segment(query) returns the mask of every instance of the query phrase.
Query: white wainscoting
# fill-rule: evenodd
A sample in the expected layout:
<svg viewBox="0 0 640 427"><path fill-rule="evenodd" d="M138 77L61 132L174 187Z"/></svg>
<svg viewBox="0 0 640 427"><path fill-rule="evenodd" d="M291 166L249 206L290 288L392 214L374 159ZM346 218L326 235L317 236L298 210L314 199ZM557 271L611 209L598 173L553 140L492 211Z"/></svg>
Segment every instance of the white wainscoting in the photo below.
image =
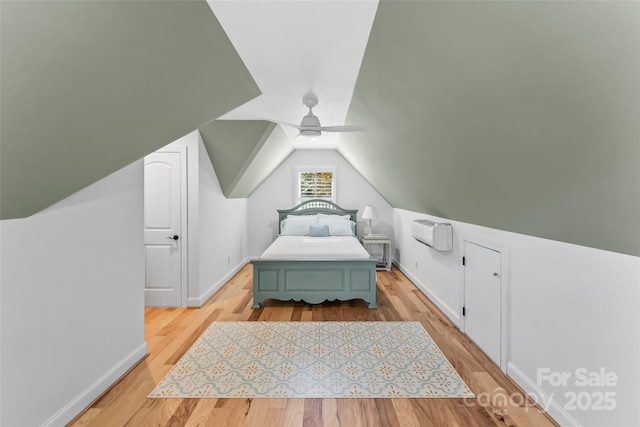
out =
<svg viewBox="0 0 640 427"><path fill-rule="evenodd" d="M398 267L411 281L414 284L450 319L455 325L461 325L461 320L457 310L455 310L450 307L441 299L415 275L405 266L396 261L395 263Z"/></svg>
<svg viewBox="0 0 640 427"><path fill-rule="evenodd" d="M504 255L508 252L508 297L503 302L502 312L507 318L505 335L507 373L520 386L536 395L552 397L550 413L560 422L569 424L621 426L640 425L640 341L637 328L640 323L640 257L622 254L469 224L400 209L394 209L395 260L402 270L456 325L461 326L463 267L461 261L464 240L499 242ZM596 373L601 367L618 375L616 386L590 390L571 381L559 386L536 382L538 369L547 369L553 372L573 372L581 368ZM453 252L438 252L411 238L411 223L415 218L453 223ZM565 394L590 393L594 390L615 392L616 407L613 411L597 410L559 411L568 405Z"/></svg>

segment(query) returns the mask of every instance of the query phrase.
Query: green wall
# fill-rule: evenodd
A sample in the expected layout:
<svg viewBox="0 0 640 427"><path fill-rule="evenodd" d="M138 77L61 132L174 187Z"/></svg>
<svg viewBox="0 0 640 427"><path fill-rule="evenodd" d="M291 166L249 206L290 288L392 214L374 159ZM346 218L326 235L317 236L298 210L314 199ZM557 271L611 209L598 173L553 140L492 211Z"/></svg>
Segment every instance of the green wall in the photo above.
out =
<svg viewBox="0 0 640 427"><path fill-rule="evenodd" d="M1 103L2 123L0 137L0 219L28 216L46 207L192 131L260 94L258 88L205 1L1 1Z"/></svg>
<svg viewBox="0 0 640 427"><path fill-rule="evenodd" d="M346 122L366 124L366 133L343 134L337 150L395 207L504 230L640 256L640 2L448 2L385 1L380 3Z"/></svg>
<svg viewBox="0 0 640 427"><path fill-rule="evenodd" d="M293 147L286 135L276 124L267 121L251 120L214 120L199 129L204 144L210 157L223 192L226 197L239 198L248 197L255 188L293 152Z"/></svg>
<svg viewBox="0 0 640 427"><path fill-rule="evenodd" d="M247 159L248 164L239 178L236 184L230 192L228 197L248 197L259 187L261 183L275 171L295 150L291 141L280 126L275 126L264 142L259 150L253 153L251 157Z"/></svg>

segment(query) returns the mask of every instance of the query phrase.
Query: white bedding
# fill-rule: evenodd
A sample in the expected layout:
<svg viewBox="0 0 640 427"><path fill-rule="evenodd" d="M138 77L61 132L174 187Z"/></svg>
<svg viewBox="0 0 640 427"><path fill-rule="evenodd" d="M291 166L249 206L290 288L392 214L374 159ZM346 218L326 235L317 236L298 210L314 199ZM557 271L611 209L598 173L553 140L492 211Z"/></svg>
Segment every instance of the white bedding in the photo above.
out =
<svg viewBox="0 0 640 427"><path fill-rule="evenodd" d="M370 258L369 254L354 236L347 236L311 237L305 236L280 236L266 249L260 258L265 259L343 259Z"/></svg>

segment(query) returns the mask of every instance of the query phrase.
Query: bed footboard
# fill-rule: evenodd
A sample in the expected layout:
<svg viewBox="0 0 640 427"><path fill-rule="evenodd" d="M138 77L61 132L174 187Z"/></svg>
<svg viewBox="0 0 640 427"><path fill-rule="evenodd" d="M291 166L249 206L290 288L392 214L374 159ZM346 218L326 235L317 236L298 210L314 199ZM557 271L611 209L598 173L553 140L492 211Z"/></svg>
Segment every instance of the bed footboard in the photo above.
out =
<svg viewBox="0 0 640 427"><path fill-rule="evenodd" d="M311 304L317 304L324 301L362 299L369 303L368 308L373 309L377 308L376 299L376 259L324 260L254 259L250 261L253 266L253 303L252 308L260 308L262 302L268 299L304 301Z"/></svg>

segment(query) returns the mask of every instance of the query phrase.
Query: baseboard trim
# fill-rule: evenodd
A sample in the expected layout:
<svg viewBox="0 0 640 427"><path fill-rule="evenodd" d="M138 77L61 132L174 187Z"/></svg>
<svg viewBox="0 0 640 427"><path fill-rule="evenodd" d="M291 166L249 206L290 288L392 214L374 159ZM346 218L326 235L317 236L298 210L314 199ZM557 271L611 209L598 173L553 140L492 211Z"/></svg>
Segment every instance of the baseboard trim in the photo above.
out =
<svg viewBox="0 0 640 427"><path fill-rule="evenodd" d="M449 319L453 323L459 328L461 327L460 322L460 316L446 304L436 295L424 284L417 278L405 267L401 263L395 263L402 272L411 282L415 284L417 288L427 296Z"/></svg>
<svg viewBox="0 0 640 427"><path fill-rule="evenodd" d="M510 361L507 361L506 368L506 374L526 393L532 397L547 414L562 426L578 427L582 425L563 409L558 403L553 400L553 396L550 396L537 386L535 382L528 377ZM417 288L422 292L456 325L460 328L460 316L458 315L417 278L405 267L401 263L393 262Z"/></svg>
<svg viewBox="0 0 640 427"><path fill-rule="evenodd" d="M582 425L561 407L558 403L553 400L553 396L549 395L539 388L537 384L527 376L511 362L507 362L507 375L522 388L523 391L533 398L544 411L552 418L562 426L578 427Z"/></svg>
<svg viewBox="0 0 640 427"><path fill-rule="evenodd" d="M241 262L222 278L215 283L206 291L198 297L189 297L187 301L187 307L200 307L216 292L223 286L248 263L250 258L247 257L241 261Z"/></svg>
<svg viewBox="0 0 640 427"><path fill-rule="evenodd" d="M44 427L53 426L63 426L72 421L88 407L107 390L108 390L128 372L131 368L135 366L147 356L147 343L143 342L90 386L83 392L43 423Z"/></svg>

